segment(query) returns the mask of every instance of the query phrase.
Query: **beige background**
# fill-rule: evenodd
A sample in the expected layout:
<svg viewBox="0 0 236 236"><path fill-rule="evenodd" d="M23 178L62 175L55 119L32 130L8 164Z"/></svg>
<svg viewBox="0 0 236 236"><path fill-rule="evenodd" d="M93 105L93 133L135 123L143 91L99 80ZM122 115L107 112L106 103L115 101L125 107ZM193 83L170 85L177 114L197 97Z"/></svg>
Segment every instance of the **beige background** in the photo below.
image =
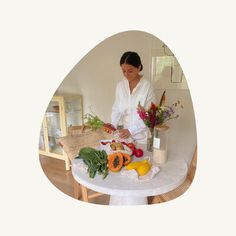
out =
<svg viewBox="0 0 236 236"><path fill-rule="evenodd" d="M23 1L1 1L0 13L1 37L0 69L1 87L0 99L1 103L1 168L0 175L1 187L0 216L1 222L0 235L13 235L98 235L98 228L105 235L119 235L123 234L132 235L193 235L236 235L235 222L236 200L235 183L236 176L235 139L235 73L235 5L234 1L184 1L143 1L138 3L133 1L94 1L91 5L91 1ZM95 206L76 201L55 188L43 173L38 158L38 137L43 115L52 95L68 73L91 49L109 36L130 29L147 31L161 38L174 52L184 70L193 100L198 132L199 155L197 173L191 188L183 195L174 201L149 207L109 207ZM119 230L114 230L118 222L129 222ZM129 224L135 224L134 228Z"/></svg>

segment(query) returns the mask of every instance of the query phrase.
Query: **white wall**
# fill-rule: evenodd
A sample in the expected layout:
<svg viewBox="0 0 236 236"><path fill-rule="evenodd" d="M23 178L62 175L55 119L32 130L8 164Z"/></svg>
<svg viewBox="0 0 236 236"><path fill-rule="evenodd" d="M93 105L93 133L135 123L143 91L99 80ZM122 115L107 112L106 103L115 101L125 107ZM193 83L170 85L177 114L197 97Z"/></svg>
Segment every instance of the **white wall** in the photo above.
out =
<svg viewBox="0 0 236 236"><path fill-rule="evenodd" d="M89 52L73 69L67 76L59 87L57 92L74 93L78 93L82 94L84 103L84 113L89 112L89 108L92 104L93 111L102 119L108 122L110 121L111 107L113 103L116 84L123 76L119 64L120 56L126 51L134 51L138 52L142 60L143 66L144 68L142 72L146 79L150 79L151 69L151 51L153 36L149 34L137 31L133 31L131 32L127 32L115 35L105 40ZM156 39L159 43L160 46L162 44L160 40Z"/></svg>
<svg viewBox="0 0 236 236"><path fill-rule="evenodd" d="M100 118L106 122L110 122L111 107L114 101L115 89L117 83L123 76L120 69L119 60L124 51L134 51L138 52L142 60L143 66L144 68L142 72L145 78L151 81L151 68L152 56L160 55L164 55L163 50L163 42L152 35L147 33L136 31L128 31L113 36L103 41L90 51L72 70L63 81L59 87L56 93L80 93L83 97L84 114L91 111L89 109L92 105L92 111L97 114ZM193 152L193 148L196 143L196 131L193 107L192 106L191 97L185 80L185 83L184 89L178 89L182 86L175 83L172 87L168 81L166 85L167 91L167 99L171 102L179 99L185 107L179 119L170 122L173 131L174 131L169 140L172 145L176 145L175 152L184 153L185 158L189 164L189 156L191 156ZM163 81L156 81L154 85L158 96L161 96L164 88ZM171 53L169 49L168 53Z"/></svg>

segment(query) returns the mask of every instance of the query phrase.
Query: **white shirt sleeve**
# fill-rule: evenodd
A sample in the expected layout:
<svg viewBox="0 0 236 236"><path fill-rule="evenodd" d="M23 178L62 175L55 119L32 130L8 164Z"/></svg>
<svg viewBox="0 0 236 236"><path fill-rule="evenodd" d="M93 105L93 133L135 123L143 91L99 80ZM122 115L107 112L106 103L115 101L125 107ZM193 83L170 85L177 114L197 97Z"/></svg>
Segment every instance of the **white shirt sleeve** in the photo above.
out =
<svg viewBox="0 0 236 236"><path fill-rule="evenodd" d="M146 127L143 121L139 118L139 120L137 120L136 125L137 126L133 126L129 127L129 130L132 136L136 136L136 135L145 131L146 129Z"/></svg>
<svg viewBox="0 0 236 236"><path fill-rule="evenodd" d="M119 121L121 116L120 105L119 107L120 98L119 100L120 94L120 88L119 83L116 88L115 99L115 101L112 107L111 122L111 124L115 127L117 127Z"/></svg>

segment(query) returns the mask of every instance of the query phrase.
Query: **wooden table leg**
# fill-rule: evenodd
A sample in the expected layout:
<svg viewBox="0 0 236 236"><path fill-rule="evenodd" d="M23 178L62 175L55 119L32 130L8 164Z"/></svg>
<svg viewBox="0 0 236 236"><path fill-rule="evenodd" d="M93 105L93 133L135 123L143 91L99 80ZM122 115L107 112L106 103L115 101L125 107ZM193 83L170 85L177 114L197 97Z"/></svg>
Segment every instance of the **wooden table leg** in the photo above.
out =
<svg viewBox="0 0 236 236"><path fill-rule="evenodd" d="M86 202L90 202L88 200L88 195L87 188L85 186L81 185L80 184L81 188L82 196L82 200Z"/></svg>
<svg viewBox="0 0 236 236"><path fill-rule="evenodd" d="M74 193L74 197L75 199L79 199L81 194L80 193L80 184L74 179L73 183Z"/></svg>

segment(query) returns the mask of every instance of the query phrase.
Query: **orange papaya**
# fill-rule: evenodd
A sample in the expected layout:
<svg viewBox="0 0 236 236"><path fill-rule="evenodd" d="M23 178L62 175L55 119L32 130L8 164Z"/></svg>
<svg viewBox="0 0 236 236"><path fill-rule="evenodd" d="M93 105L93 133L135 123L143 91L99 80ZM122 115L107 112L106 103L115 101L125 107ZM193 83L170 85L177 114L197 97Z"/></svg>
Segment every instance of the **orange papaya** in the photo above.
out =
<svg viewBox="0 0 236 236"><path fill-rule="evenodd" d="M123 166L124 166L128 165L131 161L131 156L126 153L122 153L123 157Z"/></svg>
<svg viewBox="0 0 236 236"><path fill-rule="evenodd" d="M120 171L121 167L122 168L124 160L123 162L123 156L122 154L117 152L117 153L110 154L108 158L108 166L109 170L114 171L112 172L116 172Z"/></svg>

